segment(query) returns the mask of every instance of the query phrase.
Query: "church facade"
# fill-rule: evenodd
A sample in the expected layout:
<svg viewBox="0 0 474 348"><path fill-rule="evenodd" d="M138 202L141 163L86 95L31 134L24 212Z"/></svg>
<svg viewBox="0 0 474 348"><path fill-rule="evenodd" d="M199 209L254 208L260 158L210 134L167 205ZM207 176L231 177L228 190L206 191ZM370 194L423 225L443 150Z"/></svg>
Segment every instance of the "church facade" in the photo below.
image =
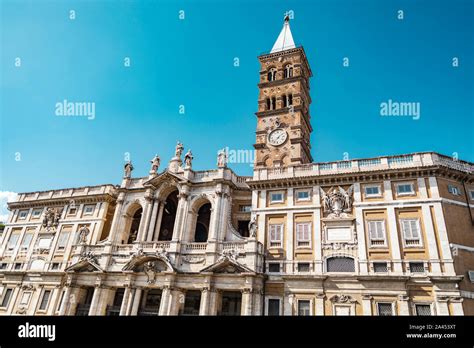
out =
<svg viewBox="0 0 474 348"><path fill-rule="evenodd" d="M219 152L215 169L195 172L192 168L193 155L178 142L173 156L160 172L160 156L152 158L149 176L133 177L133 164L126 162L121 185L90 186L19 194L16 201L9 203L10 215L0 239L0 315L357 315L474 315L474 164L431 152L320 163L314 163L311 156L310 86L311 69L303 47L295 47L287 17L281 32L270 53L260 56L260 75L255 148L255 163L252 177L239 176L228 167L226 151Z"/></svg>

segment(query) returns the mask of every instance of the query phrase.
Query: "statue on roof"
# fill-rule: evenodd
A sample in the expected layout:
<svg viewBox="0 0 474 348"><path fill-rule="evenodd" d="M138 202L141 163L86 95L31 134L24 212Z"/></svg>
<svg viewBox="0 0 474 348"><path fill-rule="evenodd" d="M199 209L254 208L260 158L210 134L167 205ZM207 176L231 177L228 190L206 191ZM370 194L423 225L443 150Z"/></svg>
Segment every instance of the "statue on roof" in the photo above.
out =
<svg viewBox="0 0 474 348"><path fill-rule="evenodd" d="M131 174L134 168L131 162L132 161L128 161L124 166L124 178L131 178Z"/></svg>
<svg viewBox="0 0 474 348"><path fill-rule="evenodd" d="M184 148L183 144L178 141L175 149L175 157L180 158L181 158L182 153L184 149Z"/></svg>
<svg viewBox="0 0 474 348"><path fill-rule="evenodd" d="M150 174L156 174L159 168L160 164L160 157L158 155L154 155L156 156L150 161L151 165L151 167L149 173Z"/></svg>
<svg viewBox="0 0 474 348"><path fill-rule="evenodd" d="M192 165L192 161L194 157L193 156L190 148L187 153L185 155L184 159L185 165L185 169L191 169Z"/></svg>
<svg viewBox="0 0 474 348"><path fill-rule="evenodd" d="M225 149L221 149L223 150L219 150L217 158L217 164L218 168L226 168L227 166L228 158L227 153Z"/></svg>

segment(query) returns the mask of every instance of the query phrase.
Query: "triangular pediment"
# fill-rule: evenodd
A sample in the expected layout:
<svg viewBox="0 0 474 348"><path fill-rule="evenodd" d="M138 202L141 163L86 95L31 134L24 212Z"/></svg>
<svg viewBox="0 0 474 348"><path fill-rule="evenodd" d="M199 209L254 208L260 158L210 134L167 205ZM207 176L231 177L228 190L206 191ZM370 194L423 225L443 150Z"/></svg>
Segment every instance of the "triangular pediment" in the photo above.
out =
<svg viewBox="0 0 474 348"><path fill-rule="evenodd" d="M103 270L98 264L91 260L85 259L81 260L80 260L76 263L68 267L65 271L68 272L104 272Z"/></svg>
<svg viewBox="0 0 474 348"><path fill-rule="evenodd" d="M159 187L160 186L164 183L183 183L188 181L185 177L179 174L170 172L167 168L166 170L152 178L144 182L143 185L151 185L155 187Z"/></svg>
<svg viewBox="0 0 474 348"><path fill-rule="evenodd" d="M232 258L224 257L219 259L213 264L201 270L201 272L224 273L228 274L249 273L254 273L251 269Z"/></svg>

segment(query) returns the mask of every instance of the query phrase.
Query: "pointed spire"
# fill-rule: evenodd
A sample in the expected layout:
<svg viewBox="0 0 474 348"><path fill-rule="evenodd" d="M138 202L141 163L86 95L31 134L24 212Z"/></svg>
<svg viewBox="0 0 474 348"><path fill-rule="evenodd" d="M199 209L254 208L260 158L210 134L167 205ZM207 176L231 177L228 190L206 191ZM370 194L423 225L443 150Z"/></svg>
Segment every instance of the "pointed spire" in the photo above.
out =
<svg viewBox="0 0 474 348"><path fill-rule="evenodd" d="M273 53L282 51L296 47L294 42L290 28L289 22L290 18L287 14L284 19L284 22L283 27L270 53Z"/></svg>

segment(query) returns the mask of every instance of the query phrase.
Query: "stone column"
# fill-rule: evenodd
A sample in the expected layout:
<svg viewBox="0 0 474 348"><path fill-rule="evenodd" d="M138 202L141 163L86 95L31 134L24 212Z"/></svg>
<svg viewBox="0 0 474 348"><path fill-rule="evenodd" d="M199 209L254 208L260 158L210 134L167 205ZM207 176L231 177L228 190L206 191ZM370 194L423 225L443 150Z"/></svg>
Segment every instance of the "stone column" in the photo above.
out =
<svg viewBox="0 0 474 348"><path fill-rule="evenodd" d="M293 314L294 296L294 294L288 293L286 293L284 299L284 315L287 316L292 316Z"/></svg>
<svg viewBox="0 0 474 348"><path fill-rule="evenodd" d="M201 291L201 297L200 306L199 315L203 316L204 315L209 315L209 311L210 293L210 289L208 288L203 288Z"/></svg>
<svg viewBox="0 0 474 348"><path fill-rule="evenodd" d="M122 231L119 231L119 228L121 216L121 211L123 206L124 198L124 193L120 193L117 199L117 203L115 209L113 218L108 238L108 241L112 243L116 243Z"/></svg>
<svg viewBox="0 0 474 348"><path fill-rule="evenodd" d="M365 226L363 216L362 208L356 206L355 210L356 220L356 229L358 244L359 273L364 275L368 274L368 270L367 251L365 233Z"/></svg>
<svg viewBox="0 0 474 348"><path fill-rule="evenodd" d="M159 234L160 232L162 219L165 205L165 201L160 201L159 208L158 216L154 226L155 230L152 240L157 241L159 238Z"/></svg>
<svg viewBox="0 0 474 348"><path fill-rule="evenodd" d="M252 297L253 299L252 293L252 289L248 288L246 288L241 291L242 293L241 313L241 315L248 316L248 315L252 315Z"/></svg>
<svg viewBox="0 0 474 348"><path fill-rule="evenodd" d="M394 207L390 205L387 209L387 214L389 230L388 232L389 234L390 245L392 257L392 261L394 266L392 271L396 274L403 274L401 255L398 232L397 224L397 220Z"/></svg>
<svg viewBox="0 0 474 348"><path fill-rule="evenodd" d="M433 223L429 206L423 203L422 207L422 211L424 227L426 234L427 245L429 254L429 258L431 265L431 272L436 275L441 275L441 268L437 246L436 238L433 226Z"/></svg>
<svg viewBox="0 0 474 348"><path fill-rule="evenodd" d="M120 310L120 316L124 316L127 315L127 310L129 302L132 300L132 294L131 287L127 285L126 284L125 289L123 299Z"/></svg>
<svg viewBox="0 0 474 348"><path fill-rule="evenodd" d="M183 305L185 300L185 296L184 292L180 289L174 289L172 290L171 291L171 295L169 307L169 315L175 315L173 316L179 315L180 309L182 305Z"/></svg>
<svg viewBox="0 0 474 348"><path fill-rule="evenodd" d="M175 220L175 223L173 231L172 240L177 241L182 238L182 229L184 218L187 212L187 205L188 207L187 201L189 188L187 186L183 186L178 195L179 201L178 200L177 212Z"/></svg>
<svg viewBox="0 0 474 348"><path fill-rule="evenodd" d="M150 221L152 205L152 194L150 189L148 189L145 195L145 199L146 201L145 206L143 210L143 214L141 219L138 233L137 237L137 241L142 242L146 241L148 226Z"/></svg>
<svg viewBox="0 0 474 348"><path fill-rule="evenodd" d="M450 301L451 309L451 315L456 316L460 316L464 315L464 313L462 305L463 299L460 297L452 297L448 300Z"/></svg>
<svg viewBox="0 0 474 348"><path fill-rule="evenodd" d="M403 316L410 315L409 306L409 302L408 304L409 297L405 295L400 295L399 294L397 303L398 305L398 315Z"/></svg>
<svg viewBox="0 0 474 348"><path fill-rule="evenodd" d="M254 315L258 316L263 315L262 310L262 299L263 295L262 290L254 290L253 309L253 315Z"/></svg>
<svg viewBox="0 0 474 348"><path fill-rule="evenodd" d="M282 239L286 234L286 254L287 266L285 272L292 274L296 271L293 263L294 255L294 214L291 210L287 214L286 233L283 233Z"/></svg>
<svg viewBox="0 0 474 348"><path fill-rule="evenodd" d="M99 285L98 284L95 288L93 295L89 312L88 316L94 316L98 314L97 311L98 311L99 303L102 291L102 287Z"/></svg>
<svg viewBox="0 0 474 348"><path fill-rule="evenodd" d="M135 316L138 314L139 306L140 306L142 291L144 291L140 288L136 288L135 290L133 302L133 306L132 304L130 315Z"/></svg>
<svg viewBox="0 0 474 348"><path fill-rule="evenodd" d="M64 293L60 307L59 315L62 316L66 315L67 314L67 310L69 306L69 302L71 294L72 289L71 285L66 285L65 293Z"/></svg>
<svg viewBox="0 0 474 348"><path fill-rule="evenodd" d="M150 221L150 223L148 227L146 241L148 242L152 242L155 229L158 207L161 204L155 199L153 199Z"/></svg>
<svg viewBox="0 0 474 348"><path fill-rule="evenodd" d="M439 316L444 315L449 315L448 297L446 296L436 296L435 302L436 314L437 315Z"/></svg>
<svg viewBox="0 0 474 348"><path fill-rule="evenodd" d="M370 295L363 295L362 298L363 316L369 316L373 315L372 310L372 301L373 297Z"/></svg>
<svg viewBox="0 0 474 348"><path fill-rule="evenodd" d="M170 304L171 296L171 290L170 286L165 286L162 291L162 295L160 304L159 313L160 316L164 316L169 315Z"/></svg>
<svg viewBox="0 0 474 348"><path fill-rule="evenodd" d="M325 299L326 297L324 293L318 293L320 294L316 294L315 309L315 315L318 316L324 316L325 314Z"/></svg>
<svg viewBox="0 0 474 348"><path fill-rule="evenodd" d="M441 252L444 263L445 274L454 276L456 273L454 269L453 259L450 247L449 242L442 204L438 202L434 204L434 212L438 235ZM431 179L430 177L430 190L431 188Z"/></svg>
<svg viewBox="0 0 474 348"><path fill-rule="evenodd" d="M209 311L209 315L217 315L219 298L220 296L220 292L215 289L211 289L210 292L210 300Z"/></svg>

